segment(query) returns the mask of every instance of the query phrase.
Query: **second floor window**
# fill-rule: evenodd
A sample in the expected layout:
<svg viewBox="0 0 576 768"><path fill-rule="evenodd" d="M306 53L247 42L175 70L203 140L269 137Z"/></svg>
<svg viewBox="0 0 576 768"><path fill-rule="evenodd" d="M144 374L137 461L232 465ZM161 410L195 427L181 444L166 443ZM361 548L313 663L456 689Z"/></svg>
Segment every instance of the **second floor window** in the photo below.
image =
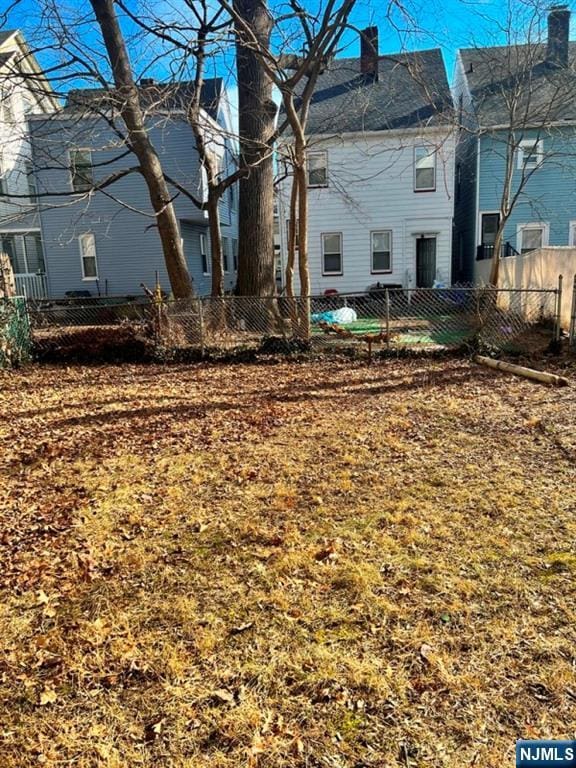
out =
<svg viewBox="0 0 576 768"><path fill-rule="evenodd" d="M92 157L90 150L82 149L70 150L70 169L72 181L72 187L74 192L85 192L90 190L93 186L94 180L93 176Z"/></svg>
<svg viewBox="0 0 576 768"><path fill-rule="evenodd" d="M533 170L540 166L543 161L543 140L522 140L519 145L517 166L518 170Z"/></svg>
<svg viewBox="0 0 576 768"><path fill-rule="evenodd" d="M233 239L232 243L233 245L232 249L233 255L233 267L234 271L237 271L238 267L238 241L237 239Z"/></svg>
<svg viewBox="0 0 576 768"><path fill-rule="evenodd" d="M309 187L323 187L328 186L327 151L319 151L317 152L309 152L307 155L307 162L308 184Z"/></svg>
<svg viewBox="0 0 576 768"><path fill-rule="evenodd" d="M416 146L414 152L414 187L415 191L434 191L436 187L436 154L434 148L423 146Z"/></svg>

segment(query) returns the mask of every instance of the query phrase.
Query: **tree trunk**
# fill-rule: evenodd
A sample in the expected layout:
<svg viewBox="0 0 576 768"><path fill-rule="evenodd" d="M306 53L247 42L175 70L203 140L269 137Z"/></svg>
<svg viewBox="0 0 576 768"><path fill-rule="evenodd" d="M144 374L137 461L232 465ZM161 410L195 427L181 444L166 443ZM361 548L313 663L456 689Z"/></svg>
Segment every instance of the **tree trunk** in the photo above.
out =
<svg viewBox="0 0 576 768"><path fill-rule="evenodd" d="M239 237L237 290L240 295L271 296L276 293L273 227L273 198L274 172L272 154L263 150L272 139L277 108L272 98L272 81L266 73L252 45L245 41L242 29L236 23L237 41L237 68L239 111L240 165L250 167L250 173L239 182ZM272 22L265 0L234 0L234 9L249 24L257 38L262 50L269 49Z"/></svg>
<svg viewBox="0 0 576 768"><path fill-rule="evenodd" d="M310 284L308 260L308 194L305 149L302 148L301 152L298 152L297 165L295 169L295 177L298 181L298 235L299 239L298 260L300 287L300 316L299 331L302 338L308 339L310 335Z"/></svg>
<svg viewBox="0 0 576 768"><path fill-rule="evenodd" d="M149 138L144 122L144 116L140 106L138 90L134 80L127 50L114 8L113 0L90 0L92 7L101 30L111 66L116 91L121 101L120 112L127 129L129 140L133 150L139 161L142 174L148 187L150 200L154 211L172 291L176 298L189 298L193 293L193 286L182 248L177 218L159 158Z"/></svg>
<svg viewBox="0 0 576 768"><path fill-rule="evenodd" d="M498 284L503 235L503 227L499 225L494 242L494 250L491 265L489 281L490 285L497 287Z"/></svg>
<svg viewBox="0 0 576 768"><path fill-rule="evenodd" d="M211 294L214 298L223 296L224 290L224 280L223 263L222 244L220 223L219 200L218 194L209 189L207 207L210 234L212 278L211 283Z"/></svg>

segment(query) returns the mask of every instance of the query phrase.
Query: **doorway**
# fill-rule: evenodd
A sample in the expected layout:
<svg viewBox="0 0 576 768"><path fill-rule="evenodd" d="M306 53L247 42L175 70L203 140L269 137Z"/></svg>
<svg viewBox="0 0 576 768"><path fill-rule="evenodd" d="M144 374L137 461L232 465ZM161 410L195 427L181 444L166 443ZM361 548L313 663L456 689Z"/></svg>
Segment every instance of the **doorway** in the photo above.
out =
<svg viewBox="0 0 576 768"><path fill-rule="evenodd" d="M416 239L416 287L421 288L432 288L436 277L436 237L421 236Z"/></svg>

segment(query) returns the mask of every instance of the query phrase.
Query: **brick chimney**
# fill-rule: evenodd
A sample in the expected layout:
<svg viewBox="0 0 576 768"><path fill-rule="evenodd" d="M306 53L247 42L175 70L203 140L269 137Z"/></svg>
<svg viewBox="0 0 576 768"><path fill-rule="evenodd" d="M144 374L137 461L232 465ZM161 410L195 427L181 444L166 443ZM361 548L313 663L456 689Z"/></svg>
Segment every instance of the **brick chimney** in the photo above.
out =
<svg viewBox="0 0 576 768"><path fill-rule="evenodd" d="M557 67L567 68L568 64L569 38L570 11L566 5L551 6L548 16L548 27L547 50L546 59L548 63Z"/></svg>
<svg viewBox="0 0 576 768"><path fill-rule="evenodd" d="M360 32L360 71L366 78L374 81L378 81L378 59L379 55L378 30L377 26L370 26Z"/></svg>

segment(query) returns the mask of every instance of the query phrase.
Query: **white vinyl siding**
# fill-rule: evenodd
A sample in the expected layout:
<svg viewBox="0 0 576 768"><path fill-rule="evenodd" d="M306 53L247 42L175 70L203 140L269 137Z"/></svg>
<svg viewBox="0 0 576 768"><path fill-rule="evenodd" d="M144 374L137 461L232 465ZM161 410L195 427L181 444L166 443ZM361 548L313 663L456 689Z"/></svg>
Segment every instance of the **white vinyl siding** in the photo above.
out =
<svg viewBox="0 0 576 768"><path fill-rule="evenodd" d="M342 233L322 233L322 270L324 275L343 275Z"/></svg>
<svg viewBox="0 0 576 768"><path fill-rule="evenodd" d="M80 251L82 271L82 278L87 281L92 280L98 280L98 274L96 253L95 238L94 234L90 233L83 233L79 238Z"/></svg>
<svg viewBox="0 0 576 768"><path fill-rule="evenodd" d="M379 230L371 232L371 272L376 274L383 273L388 273L392 271L392 230Z"/></svg>
<svg viewBox="0 0 576 768"><path fill-rule="evenodd" d="M423 146L416 146L414 150L414 187L415 191L434 191L436 188L436 153L433 147Z"/></svg>

